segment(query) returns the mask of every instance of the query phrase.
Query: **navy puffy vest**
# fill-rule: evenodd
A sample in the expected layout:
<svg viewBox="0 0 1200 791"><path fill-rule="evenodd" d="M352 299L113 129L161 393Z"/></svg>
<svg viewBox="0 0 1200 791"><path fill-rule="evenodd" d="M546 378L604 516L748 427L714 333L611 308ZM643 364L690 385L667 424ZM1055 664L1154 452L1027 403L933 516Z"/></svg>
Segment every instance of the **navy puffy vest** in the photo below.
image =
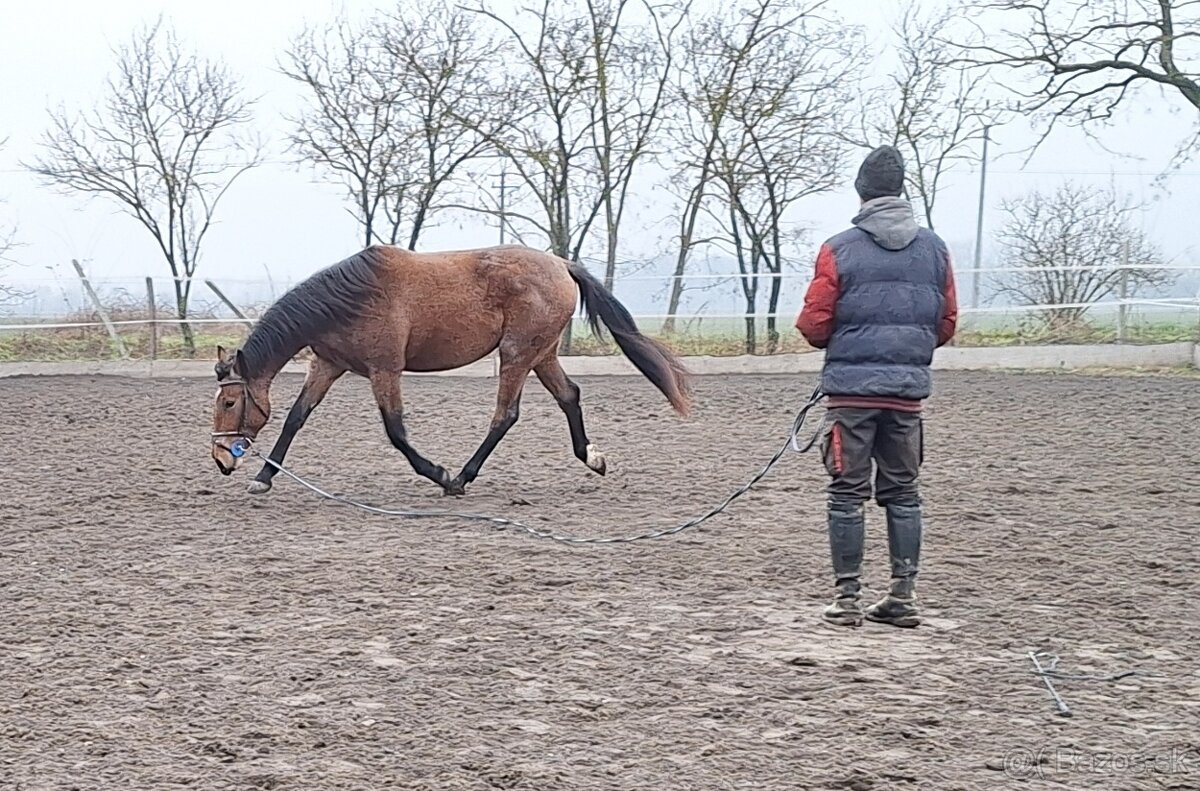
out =
<svg viewBox="0 0 1200 791"><path fill-rule="evenodd" d="M867 232L855 227L829 239L837 270L840 295L836 305L834 330L827 346L821 386L826 395L889 397L916 400L929 398L933 386L930 366L937 343L938 328L945 304L943 288L947 278L948 249L939 236L922 227L913 242L901 251L888 250L875 243Z"/></svg>

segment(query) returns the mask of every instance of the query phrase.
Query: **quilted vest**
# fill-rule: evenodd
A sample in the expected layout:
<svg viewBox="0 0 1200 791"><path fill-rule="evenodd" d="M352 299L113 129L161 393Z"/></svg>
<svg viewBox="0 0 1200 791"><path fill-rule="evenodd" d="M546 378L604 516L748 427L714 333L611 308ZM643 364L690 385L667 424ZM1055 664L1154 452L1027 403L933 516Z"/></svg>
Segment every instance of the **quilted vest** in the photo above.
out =
<svg viewBox="0 0 1200 791"><path fill-rule="evenodd" d="M943 288L947 275L948 250L941 238L927 228L920 228L914 241L901 251L888 250L875 243L867 232L854 227L829 239L837 270L840 296L836 304L834 329L826 350L821 386L826 395L870 396L920 400L930 397L932 386L930 366L937 343L938 328L945 302Z"/></svg>

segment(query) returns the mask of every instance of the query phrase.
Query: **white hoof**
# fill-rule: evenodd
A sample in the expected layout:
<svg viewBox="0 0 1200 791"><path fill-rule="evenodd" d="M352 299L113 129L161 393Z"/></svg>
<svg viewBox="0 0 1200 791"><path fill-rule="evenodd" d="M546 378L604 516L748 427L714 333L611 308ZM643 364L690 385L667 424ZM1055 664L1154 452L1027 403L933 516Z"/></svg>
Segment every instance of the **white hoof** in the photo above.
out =
<svg viewBox="0 0 1200 791"><path fill-rule="evenodd" d="M272 483L255 480L250 482L247 488L247 492L250 494L263 494L269 491L272 487Z"/></svg>
<svg viewBox="0 0 1200 791"><path fill-rule="evenodd" d="M586 449L586 458L585 462L588 467L600 475L604 475L606 471L606 460L604 454L597 449L594 445L589 444Z"/></svg>

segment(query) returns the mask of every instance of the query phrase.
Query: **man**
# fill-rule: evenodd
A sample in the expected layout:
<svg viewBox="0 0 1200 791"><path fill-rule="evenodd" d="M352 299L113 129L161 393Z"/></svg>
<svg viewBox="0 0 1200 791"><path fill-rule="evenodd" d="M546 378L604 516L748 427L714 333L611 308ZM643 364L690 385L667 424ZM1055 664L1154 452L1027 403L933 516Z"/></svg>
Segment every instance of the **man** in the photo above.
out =
<svg viewBox="0 0 1200 791"><path fill-rule="evenodd" d="M889 145L872 150L862 164L854 185L862 203L852 228L829 239L819 248L814 277L795 325L812 346L827 350L820 383L828 401L827 426L821 447L830 482L827 489L827 515L836 597L823 613L825 619L840 625L861 626L864 614L859 602L865 529L864 504L872 495L872 460L874 464L874 498L886 511L891 577L889 594L865 610L866 619L907 628L920 624L915 593L922 534L921 502L917 476L924 457L921 403L932 393L930 366L934 350L952 339L958 323L955 284L947 245L933 231L917 226L910 203L903 199L904 163L899 151Z"/></svg>

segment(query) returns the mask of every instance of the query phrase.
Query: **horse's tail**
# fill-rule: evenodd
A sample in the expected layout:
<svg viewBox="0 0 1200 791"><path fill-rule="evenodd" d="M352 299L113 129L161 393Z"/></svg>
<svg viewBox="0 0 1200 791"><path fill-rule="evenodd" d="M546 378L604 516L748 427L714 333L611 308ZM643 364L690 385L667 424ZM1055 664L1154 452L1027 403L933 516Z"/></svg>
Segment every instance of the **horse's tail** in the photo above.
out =
<svg viewBox="0 0 1200 791"><path fill-rule="evenodd" d="M608 328L618 346L635 367L663 393L677 412L685 416L690 412L689 373L679 360L660 342L642 334L628 311L602 283L578 263L568 262L568 270L579 289L582 303L592 330L599 337L601 322Z"/></svg>

